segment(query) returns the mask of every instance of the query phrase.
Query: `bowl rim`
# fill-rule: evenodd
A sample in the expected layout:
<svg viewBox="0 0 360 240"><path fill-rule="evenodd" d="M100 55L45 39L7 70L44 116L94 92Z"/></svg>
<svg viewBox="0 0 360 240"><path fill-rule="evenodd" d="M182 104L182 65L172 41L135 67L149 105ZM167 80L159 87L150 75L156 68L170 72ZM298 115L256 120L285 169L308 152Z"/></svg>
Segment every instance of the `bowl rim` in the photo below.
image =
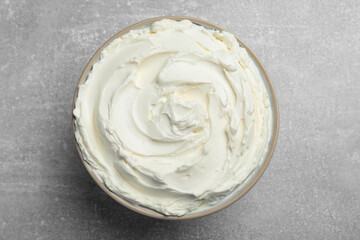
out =
<svg viewBox="0 0 360 240"><path fill-rule="evenodd" d="M162 16L144 20L129 26L114 35L101 46L90 59L83 71L77 84L73 98L72 111L72 125L76 148L83 164L93 179L104 192L120 204L136 212L149 217L166 220L182 220L198 218L215 213L233 204L246 194L256 183L260 178L269 164L271 158L274 152L279 132L279 118L278 103L273 85L267 72L260 61L250 48L235 35L234 35L239 44L245 49L255 62L261 71L268 86L268 90L271 96L273 111L273 130L266 158L264 159L262 164L250 181L236 194L226 201L212 208L199 212L190 213L180 216L167 216L136 204L130 202L109 190L102 181L98 178L93 169L83 157L81 150L75 136L76 129L74 112L76 100L78 96L79 87L86 79L88 73L91 69L94 63L100 55L103 49L109 45L114 40L134 29L164 19L168 19L180 21L183 20L189 20L194 23L197 24L221 31L231 32L208 21L196 18L185 16Z"/></svg>

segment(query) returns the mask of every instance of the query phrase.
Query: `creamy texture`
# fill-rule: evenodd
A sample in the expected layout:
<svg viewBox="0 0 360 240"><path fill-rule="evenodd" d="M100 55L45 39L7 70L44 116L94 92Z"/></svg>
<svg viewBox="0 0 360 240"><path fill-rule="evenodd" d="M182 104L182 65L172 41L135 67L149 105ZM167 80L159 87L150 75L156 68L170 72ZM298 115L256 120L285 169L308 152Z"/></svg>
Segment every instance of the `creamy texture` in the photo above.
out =
<svg viewBox="0 0 360 240"><path fill-rule="evenodd" d="M150 26L132 31L115 40L102 51L100 58L93 66L85 83L80 86L74 112L76 127L75 135L84 158L93 168L97 175L111 191L132 202L167 215L181 215L194 211L205 209L219 202L247 179L259 165L266 154L272 131L272 113L268 95L260 72L244 48L240 47L233 35L229 33L210 30L187 21L160 20Z"/></svg>

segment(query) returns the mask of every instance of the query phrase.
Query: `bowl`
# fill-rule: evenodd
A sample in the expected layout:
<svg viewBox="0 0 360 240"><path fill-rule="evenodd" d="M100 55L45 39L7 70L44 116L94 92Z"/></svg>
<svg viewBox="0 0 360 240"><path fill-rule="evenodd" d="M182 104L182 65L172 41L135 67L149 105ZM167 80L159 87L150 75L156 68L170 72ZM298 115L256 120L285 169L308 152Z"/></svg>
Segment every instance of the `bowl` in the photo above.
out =
<svg viewBox="0 0 360 240"><path fill-rule="evenodd" d="M254 53L240 40L234 35L241 47L245 48L252 59L258 67L264 81L272 108L273 122L273 129L268 147L268 151L265 157L260 163L258 167L252 172L245 182L239 185L237 189L236 189L219 203L205 210L191 212L182 216L168 216L144 207L131 203L120 196L110 191L96 174L92 167L85 161L76 139L75 140L76 147L80 157L84 165L91 176L104 192L105 192L116 201L126 207L138 213L155 218L169 220L179 220L192 219L205 216L219 211L229 206L238 200L248 192L252 188L262 175L269 163L274 151L278 135L279 125L279 117L277 100L272 83L266 71L261 63ZM132 30L151 24L162 19L183 20L187 19L194 23L205 27L206 28L222 31L228 31L214 24L203 20L190 17L176 16L163 16L144 20L126 28L116 34L103 44L95 53L87 64L80 77L74 94L72 110L74 110L79 87L87 78L87 76L93 65L99 57L103 49L108 46L111 42ZM72 122L74 138L76 128L74 115L72 118Z"/></svg>

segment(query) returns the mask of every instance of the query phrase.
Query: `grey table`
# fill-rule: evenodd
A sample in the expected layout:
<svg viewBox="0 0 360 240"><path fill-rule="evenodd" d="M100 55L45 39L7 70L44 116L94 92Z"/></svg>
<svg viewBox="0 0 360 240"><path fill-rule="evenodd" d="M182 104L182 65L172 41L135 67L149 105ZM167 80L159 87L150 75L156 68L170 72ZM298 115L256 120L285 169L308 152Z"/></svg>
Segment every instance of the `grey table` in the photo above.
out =
<svg viewBox="0 0 360 240"><path fill-rule="evenodd" d="M223 1L143 1L17 1L7 0L0 3L0 115L0 239L237 239L359 239L360 235L360 15L360 1L349 1ZM144 19L163 15L187 15L211 21L231 31L251 47L262 61L270 74L278 96L280 111L280 133L276 150L272 160L264 175L251 191L237 203L218 213L199 219L179 222L154 220L126 209L104 194L89 176L78 157L73 140L71 124L71 108L73 93L80 74L93 53L109 38L124 27Z"/></svg>

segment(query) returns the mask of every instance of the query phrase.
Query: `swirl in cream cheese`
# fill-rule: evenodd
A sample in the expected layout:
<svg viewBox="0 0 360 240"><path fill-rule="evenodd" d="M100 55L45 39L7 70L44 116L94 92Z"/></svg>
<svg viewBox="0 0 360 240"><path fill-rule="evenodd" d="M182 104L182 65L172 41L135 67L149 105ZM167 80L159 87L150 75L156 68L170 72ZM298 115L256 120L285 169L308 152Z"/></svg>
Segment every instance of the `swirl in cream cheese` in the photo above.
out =
<svg viewBox="0 0 360 240"><path fill-rule="evenodd" d="M268 95L261 75L257 67L244 48L240 47L233 34L207 29L187 21L162 20L140 29L133 30L110 43L102 52L100 58L93 66L86 81L80 85L74 111L76 127L75 135L84 158L111 191L132 202L167 215L179 215L208 208L219 202L245 181L259 165L266 154L272 131L272 114Z"/></svg>

